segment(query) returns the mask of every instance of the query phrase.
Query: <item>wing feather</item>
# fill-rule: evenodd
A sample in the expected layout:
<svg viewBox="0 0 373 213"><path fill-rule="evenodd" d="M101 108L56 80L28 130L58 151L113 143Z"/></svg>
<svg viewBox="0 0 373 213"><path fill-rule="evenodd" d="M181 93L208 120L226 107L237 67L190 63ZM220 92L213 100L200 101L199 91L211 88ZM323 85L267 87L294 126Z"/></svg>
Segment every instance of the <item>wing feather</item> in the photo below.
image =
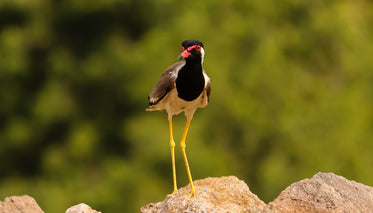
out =
<svg viewBox="0 0 373 213"><path fill-rule="evenodd" d="M178 72L182 66L184 66L185 62L177 62L171 66L166 69L162 74L158 81L155 85L148 98L149 100L149 105L151 106L156 104L160 101L173 89L175 85L175 81L177 77Z"/></svg>

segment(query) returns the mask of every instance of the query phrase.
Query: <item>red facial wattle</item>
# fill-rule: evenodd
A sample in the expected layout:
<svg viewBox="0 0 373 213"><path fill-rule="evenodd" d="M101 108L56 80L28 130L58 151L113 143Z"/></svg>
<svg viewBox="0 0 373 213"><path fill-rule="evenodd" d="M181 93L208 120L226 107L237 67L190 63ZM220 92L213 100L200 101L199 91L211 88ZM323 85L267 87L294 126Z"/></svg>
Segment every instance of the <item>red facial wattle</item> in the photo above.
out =
<svg viewBox="0 0 373 213"><path fill-rule="evenodd" d="M195 45L191 46L187 48L186 48L182 46L183 51L178 58L179 59L183 58L185 59L187 58L191 55L190 50L191 52L194 48L196 51L200 51L201 50L201 46L199 45Z"/></svg>
<svg viewBox="0 0 373 213"><path fill-rule="evenodd" d="M184 59L189 57L191 54L187 49L183 50L183 52L179 55L183 57L181 58L185 58Z"/></svg>

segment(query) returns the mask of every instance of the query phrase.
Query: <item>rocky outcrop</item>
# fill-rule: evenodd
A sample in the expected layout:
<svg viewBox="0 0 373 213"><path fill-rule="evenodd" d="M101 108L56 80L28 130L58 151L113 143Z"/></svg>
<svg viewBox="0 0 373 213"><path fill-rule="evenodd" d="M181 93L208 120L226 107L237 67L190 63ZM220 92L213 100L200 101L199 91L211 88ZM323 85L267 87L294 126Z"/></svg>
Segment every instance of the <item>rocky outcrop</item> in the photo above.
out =
<svg viewBox="0 0 373 213"><path fill-rule="evenodd" d="M250 192L249 187L242 181L235 177L208 178L194 182L198 198L188 198L190 189L190 186L183 187L173 194L166 197L164 201L156 203L151 203L140 208L141 213L204 213L226 213L230 212L234 213L238 212L242 213L246 212L251 213L299 213L303 212L312 213L373 213L373 188L331 173L318 173L310 179L305 179L295 183L286 188L276 199L267 205L254 194ZM0 213L44 213L33 198L26 195L9 197L0 202ZM101 213L91 209L87 204L80 204L66 209L66 213Z"/></svg>
<svg viewBox="0 0 373 213"><path fill-rule="evenodd" d="M266 205L254 194L250 192L248 186L243 182L234 177L211 178L207 178L203 180L195 181L195 186L198 197L196 198L187 199L188 193L190 189L189 186L182 188L172 195L167 197L164 201L157 203L152 203L145 206L139 210L143 213L190 212L237 212L280 213L299 213L303 212L312 213L348 213L352 212L361 213L373 212L373 188L354 181L347 180L343 177L330 173L318 173L310 179L305 179L289 186L272 202Z"/></svg>
<svg viewBox="0 0 373 213"><path fill-rule="evenodd" d="M4 201L0 201L0 213L44 213L35 200L31 197L27 195L22 195L24 196L17 196L7 197ZM73 206L66 210L66 213L102 213L96 211L92 209L87 205L83 203Z"/></svg>
<svg viewBox="0 0 373 213"><path fill-rule="evenodd" d="M255 194L251 193L248 186L242 181L235 177L231 176L232 177L212 178L207 178L202 180L198 180L194 182L195 189L198 196L197 198L188 198L190 190L189 186L180 189L175 193L166 197L166 199L162 202L149 204L141 208L141 213L149 213L186 212L190 213L221 212L258 212L262 211L266 204L258 198Z"/></svg>
<svg viewBox="0 0 373 213"><path fill-rule="evenodd" d="M71 207L68 209L67 209L65 213L102 213L100 212L96 212L98 211L94 210L89 206L86 204L82 203Z"/></svg>
<svg viewBox="0 0 373 213"><path fill-rule="evenodd" d="M348 180L342 176L338 176L332 173L318 173L310 179L305 179L289 186L272 202L267 205L264 212L292 212L297 213L295 212L342 213L359 212L364 213L373 212L373 188L354 181Z"/></svg>
<svg viewBox="0 0 373 213"><path fill-rule="evenodd" d="M6 198L5 199L4 201L0 201L0 213L44 213L33 198L27 195L23 195L25 196L14 196Z"/></svg>

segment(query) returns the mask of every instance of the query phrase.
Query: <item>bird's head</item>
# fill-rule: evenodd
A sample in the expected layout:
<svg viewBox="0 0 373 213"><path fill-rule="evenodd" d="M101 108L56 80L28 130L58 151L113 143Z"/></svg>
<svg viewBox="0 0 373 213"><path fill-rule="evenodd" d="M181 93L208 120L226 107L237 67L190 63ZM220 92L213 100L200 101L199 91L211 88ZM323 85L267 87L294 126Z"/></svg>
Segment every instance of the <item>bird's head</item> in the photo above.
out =
<svg viewBox="0 0 373 213"><path fill-rule="evenodd" d="M178 57L178 59L182 59L183 58L186 60L200 60L202 64L204 57L204 53L205 55L203 43L197 40L185 40L181 45L183 51Z"/></svg>

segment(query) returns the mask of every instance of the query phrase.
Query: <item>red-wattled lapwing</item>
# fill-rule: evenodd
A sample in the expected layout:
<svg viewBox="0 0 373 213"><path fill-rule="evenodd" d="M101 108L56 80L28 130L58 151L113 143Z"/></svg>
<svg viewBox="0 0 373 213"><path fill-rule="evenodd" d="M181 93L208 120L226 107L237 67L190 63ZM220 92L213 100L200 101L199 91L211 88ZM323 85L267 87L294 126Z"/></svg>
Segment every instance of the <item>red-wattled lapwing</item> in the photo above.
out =
<svg viewBox="0 0 373 213"><path fill-rule="evenodd" d="M149 106L146 111L160 110L165 109L168 114L170 133L170 142L172 162L174 189L173 193L177 191L177 189L174 150L175 144L173 137L172 122L172 116L180 113L184 111L187 121L180 144L190 184L191 188L191 192L189 197L196 197L196 196L185 150L186 145L185 142L190 123L197 108L202 108L207 106L210 94L210 80L202 67L205 53L202 42L195 40L187 40L182 43L182 52L177 59L185 58L185 62L179 62L174 64L165 70L149 95Z"/></svg>

